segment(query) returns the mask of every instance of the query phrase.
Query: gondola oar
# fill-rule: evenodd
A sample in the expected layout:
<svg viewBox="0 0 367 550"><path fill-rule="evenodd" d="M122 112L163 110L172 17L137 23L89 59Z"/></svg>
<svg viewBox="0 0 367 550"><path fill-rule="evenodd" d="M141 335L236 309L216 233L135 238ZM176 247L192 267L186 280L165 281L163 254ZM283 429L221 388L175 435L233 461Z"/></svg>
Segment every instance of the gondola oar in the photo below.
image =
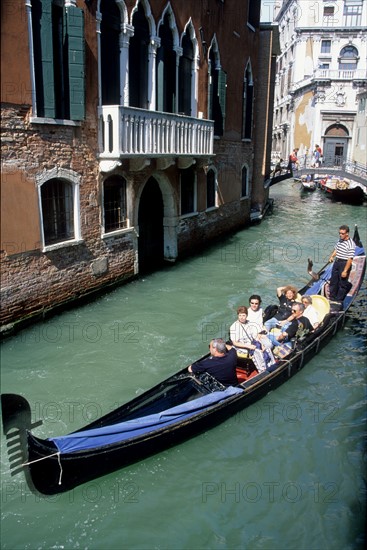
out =
<svg viewBox="0 0 367 550"><path fill-rule="evenodd" d="M317 273L313 271L312 272L313 263L311 259L309 257L308 260L308 264L307 271L312 278L312 281L316 281L320 279L320 276L323 271L324 271L329 264L330 262L328 261Z"/></svg>

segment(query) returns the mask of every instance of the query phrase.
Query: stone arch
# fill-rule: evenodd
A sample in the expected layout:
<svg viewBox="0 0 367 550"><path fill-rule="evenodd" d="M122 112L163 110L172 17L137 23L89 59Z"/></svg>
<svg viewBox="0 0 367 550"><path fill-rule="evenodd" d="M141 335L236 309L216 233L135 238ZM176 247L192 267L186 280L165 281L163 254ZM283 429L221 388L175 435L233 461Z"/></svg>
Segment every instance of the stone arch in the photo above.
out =
<svg viewBox="0 0 367 550"><path fill-rule="evenodd" d="M133 17L135 13L138 9L140 4L142 5L150 30L150 35L155 37L156 33L156 27L154 19L151 10L150 3L146 0L137 0L137 1L134 7L131 12L130 19L130 23L132 26Z"/></svg>
<svg viewBox="0 0 367 550"><path fill-rule="evenodd" d="M164 260L171 262L175 261L178 255L177 238L178 214L177 208L178 202L175 192L168 177L164 173L158 172L154 172L138 188L135 195L135 205L133 217L133 222L134 226L138 227L138 223L140 200L147 181L151 178L155 179L162 193L163 207L163 248L164 246L163 254Z"/></svg>
<svg viewBox="0 0 367 550"><path fill-rule="evenodd" d="M179 41L180 43L179 36L175 16L170 2L168 2L162 13L162 15L157 25L157 33L159 36L159 31L160 27L164 22L165 16L168 15L169 26L172 32L174 48L180 47L179 46Z"/></svg>

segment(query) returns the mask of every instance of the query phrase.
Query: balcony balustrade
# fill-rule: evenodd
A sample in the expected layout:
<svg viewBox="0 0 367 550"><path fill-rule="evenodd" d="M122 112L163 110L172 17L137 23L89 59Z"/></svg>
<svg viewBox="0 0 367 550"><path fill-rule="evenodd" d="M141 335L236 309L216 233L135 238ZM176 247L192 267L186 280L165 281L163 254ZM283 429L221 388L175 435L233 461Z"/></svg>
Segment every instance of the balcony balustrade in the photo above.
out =
<svg viewBox="0 0 367 550"><path fill-rule="evenodd" d="M314 78L318 79L319 78L331 80L351 80L349 81L358 80L367 80L367 70L341 70L321 69L317 69L314 74Z"/></svg>
<svg viewBox="0 0 367 550"><path fill-rule="evenodd" d="M99 130L100 160L111 160L125 157L146 156L152 157L167 156L204 156L213 155L214 123L215 122L176 114L165 113L123 106L102 106L99 110Z"/></svg>

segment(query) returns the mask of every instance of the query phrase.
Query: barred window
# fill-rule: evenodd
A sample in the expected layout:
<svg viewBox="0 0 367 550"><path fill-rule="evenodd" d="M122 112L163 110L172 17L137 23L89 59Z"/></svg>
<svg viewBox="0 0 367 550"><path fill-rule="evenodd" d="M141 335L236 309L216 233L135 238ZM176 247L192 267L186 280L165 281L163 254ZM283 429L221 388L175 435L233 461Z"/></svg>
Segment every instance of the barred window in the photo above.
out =
<svg viewBox="0 0 367 550"><path fill-rule="evenodd" d="M75 234L74 227L74 212L73 187L69 182L59 179L51 179L42 185L41 190L41 197L44 243L46 246L73 239Z"/></svg>
<svg viewBox="0 0 367 550"><path fill-rule="evenodd" d="M184 169L180 171L180 197L181 215L193 213L196 211L196 198L195 171L191 166L190 168Z"/></svg>
<svg viewBox="0 0 367 550"><path fill-rule="evenodd" d="M207 203L206 207L211 208L216 206L216 176L214 171L215 170L209 169L207 175Z"/></svg>
<svg viewBox="0 0 367 550"><path fill-rule="evenodd" d="M249 194L249 187L248 174L248 170L247 166L244 166L242 169L242 178L241 193L241 197L247 197Z"/></svg>
<svg viewBox="0 0 367 550"><path fill-rule="evenodd" d="M106 233L126 228L127 226L126 192L126 180L119 176L111 176L104 182L103 193L104 217L104 231Z"/></svg>

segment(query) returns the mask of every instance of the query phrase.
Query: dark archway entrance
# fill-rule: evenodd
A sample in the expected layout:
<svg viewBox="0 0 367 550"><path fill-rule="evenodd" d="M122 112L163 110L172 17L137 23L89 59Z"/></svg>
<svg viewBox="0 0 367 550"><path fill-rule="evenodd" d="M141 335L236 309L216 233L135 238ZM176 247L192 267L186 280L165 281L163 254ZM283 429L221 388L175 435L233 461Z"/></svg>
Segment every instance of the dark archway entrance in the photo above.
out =
<svg viewBox="0 0 367 550"><path fill-rule="evenodd" d="M161 191L159 186L154 178L150 178L147 182L144 188L140 199L138 219L139 231L138 247L139 263L139 273L145 273L156 269L163 265L164 253L163 213L163 200Z"/></svg>

